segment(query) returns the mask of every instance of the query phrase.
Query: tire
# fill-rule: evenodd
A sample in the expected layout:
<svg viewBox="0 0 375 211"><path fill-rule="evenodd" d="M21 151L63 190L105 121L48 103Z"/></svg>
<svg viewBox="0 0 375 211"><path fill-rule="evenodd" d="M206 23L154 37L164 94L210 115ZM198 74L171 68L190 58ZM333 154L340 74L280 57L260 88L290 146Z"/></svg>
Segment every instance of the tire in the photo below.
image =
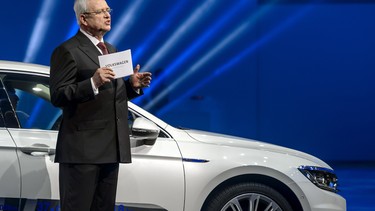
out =
<svg viewBox="0 0 375 211"><path fill-rule="evenodd" d="M292 207L283 195L282 195L274 189L266 185L259 183L241 183L226 187L222 189L211 197L207 201L201 211L267 211L293 211Z"/></svg>

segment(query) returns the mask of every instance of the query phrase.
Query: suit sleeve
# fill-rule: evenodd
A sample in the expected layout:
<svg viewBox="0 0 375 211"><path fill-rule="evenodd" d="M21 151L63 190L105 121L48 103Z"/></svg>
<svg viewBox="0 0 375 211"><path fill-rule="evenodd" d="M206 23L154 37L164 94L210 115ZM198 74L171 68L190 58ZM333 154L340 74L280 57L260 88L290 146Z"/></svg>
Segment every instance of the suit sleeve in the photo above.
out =
<svg viewBox="0 0 375 211"><path fill-rule="evenodd" d="M53 52L51 59L50 72L50 85L51 101L54 106L59 107L65 107L73 103L81 103L95 98L92 88L90 78L80 81L77 80L77 66L75 61L72 55L68 50L61 46Z"/></svg>
<svg viewBox="0 0 375 211"><path fill-rule="evenodd" d="M140 89L139 93L134 90L130 83L129 79L124 81L126 82L125 83L127 92L127 96L128 100L131 100L139 96L143 95L143 91L144 90Z"/></svg>

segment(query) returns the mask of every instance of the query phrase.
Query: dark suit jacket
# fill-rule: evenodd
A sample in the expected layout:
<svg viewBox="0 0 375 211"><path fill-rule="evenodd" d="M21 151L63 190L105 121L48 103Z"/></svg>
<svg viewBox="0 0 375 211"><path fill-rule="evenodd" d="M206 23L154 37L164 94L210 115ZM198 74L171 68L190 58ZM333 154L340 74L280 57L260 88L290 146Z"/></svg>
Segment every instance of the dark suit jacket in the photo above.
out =
<svg viewBox="0 0 375 211"><path fill-rule="evenodd" d="M107 83L99 88L99 95L94 95L90 80L94 73L99 67L98 56L102 54L85 35L79 31L76 35L55 49L51 58L50 83L51 101L54 106L63 108L63 116L58 136L56 151L55 162L64 163L99 164L118 162L127 163L131 162L130 144L128 122L128 99L138 96L128 82L120 78L115 80L111 83ZM116 52L115 48L109 44L105 43L110 53Z"/></svg>

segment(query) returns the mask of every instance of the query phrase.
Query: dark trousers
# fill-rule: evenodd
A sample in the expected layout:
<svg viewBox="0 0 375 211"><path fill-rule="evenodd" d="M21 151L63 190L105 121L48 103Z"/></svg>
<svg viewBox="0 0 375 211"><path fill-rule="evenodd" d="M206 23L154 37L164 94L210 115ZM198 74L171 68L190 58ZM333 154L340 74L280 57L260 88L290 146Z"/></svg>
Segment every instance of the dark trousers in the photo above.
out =
<svg viewBox="0 0 375 211"><path fill-rule="evenodd" d="M61 211L113 211L115 206L116 193L118 176L119 166L118 162L113 164L59 164L59 171L60 201Z"/></svg>

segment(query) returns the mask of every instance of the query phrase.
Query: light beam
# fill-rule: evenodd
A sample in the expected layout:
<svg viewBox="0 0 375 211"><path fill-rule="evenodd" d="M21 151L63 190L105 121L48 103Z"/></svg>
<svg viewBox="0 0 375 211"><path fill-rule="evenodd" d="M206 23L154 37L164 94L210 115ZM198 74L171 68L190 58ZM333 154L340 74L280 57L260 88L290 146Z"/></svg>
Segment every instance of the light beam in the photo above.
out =
<svg viewBox="0 0 375 211"><path fill-rule="evenodd" d="M29 63L33 63L42 45L42 43L45 39L46 34L48 31L49 26L51 18L50 18L53 13L55 6L57 1L48 0L44 0L42 5L39 16L38 17L31 36L29 42L26 52L26 54L23 61Z"/></svg>
<svg viewBox="0 0 375 211"><path fill-rule="evenodd" d="M172 49L173 49L173 46L187 34L186 32L190 30L199 21L212 9L214 4L218 2L214 0L206 0L203 4L196 9L183 24L180 25L170 38L168 38L166 43L156 52L154 54L148 62L143 68L144 69L148 70L152 67Z"/></svg>
<svg viewBox="0 0 375 211"><path fill-rule="evenodd" d="M247 56L248 56L256 51L259 48L268 42L287 28L294 24L298 19L304 15L313 8L311 4L302 10L291 16L278 26L250 46L228 62L213 73L202 80L195 86L191 88L186 92L178 98L170 102L156 113L157 116L161 116L171 109L177 105L183 100L190 96L199 89L212 80L225 72L232 69L232 67ZM172 89L167 89L170 91Z"/></svg>
<svg viewBox="0 0 375 211"><path fill-rule="evenodd" d="M129 5L128 9L123 12L121 17L118 19L119 21L113 28L109 33L106 39L108 42L116 46L127 34L131 29L135 22L136 18L140 16L141 12L140 12L142 7L146 7L148 1L144 0L138 0L133 3L134 4L129 4ZM115 9L114 12L116 12Z"/></svg>

